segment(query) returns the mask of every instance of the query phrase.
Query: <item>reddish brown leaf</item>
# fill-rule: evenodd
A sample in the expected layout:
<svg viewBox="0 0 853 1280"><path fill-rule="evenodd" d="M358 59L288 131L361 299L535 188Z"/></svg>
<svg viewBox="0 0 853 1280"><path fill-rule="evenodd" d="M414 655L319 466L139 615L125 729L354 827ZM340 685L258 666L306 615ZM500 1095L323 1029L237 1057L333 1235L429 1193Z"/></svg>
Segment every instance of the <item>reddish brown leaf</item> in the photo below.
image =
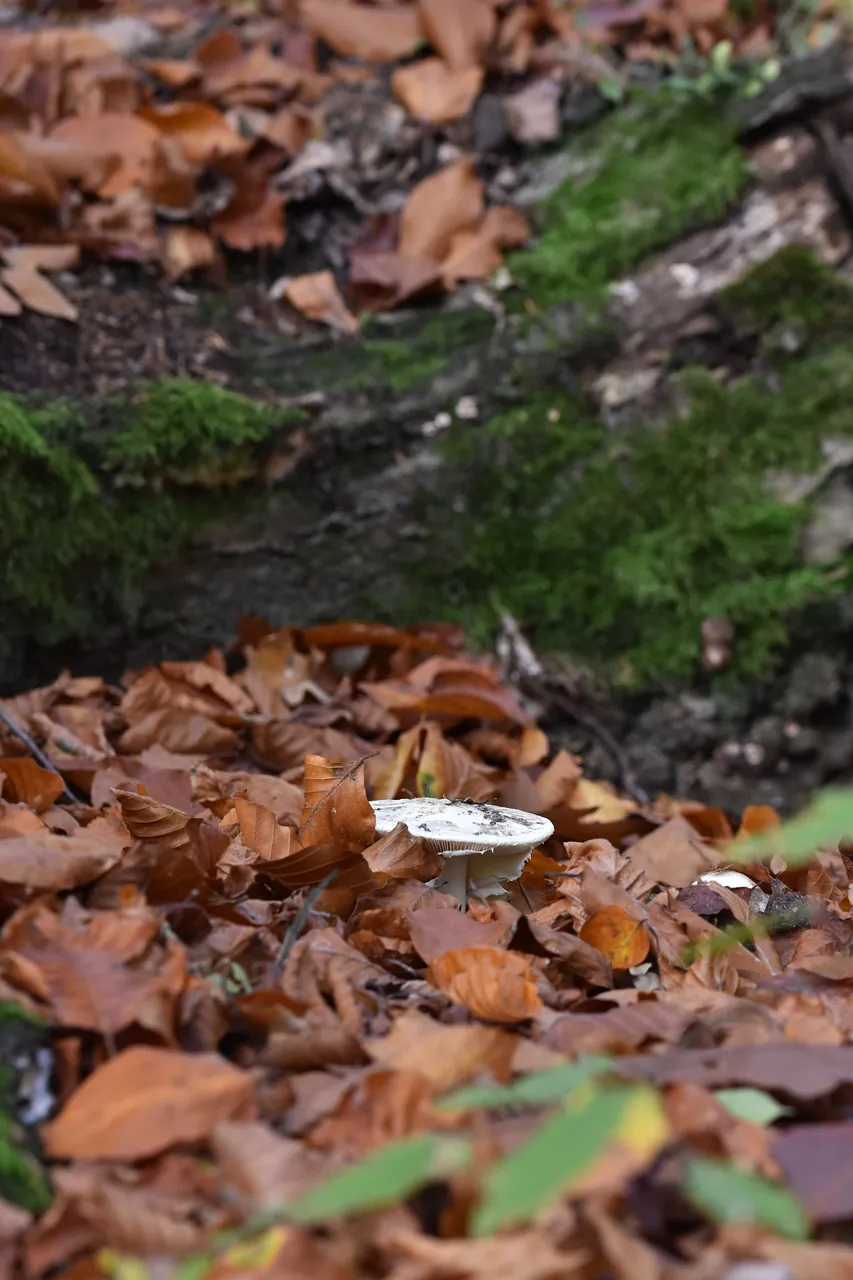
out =
<svg viewBox="0 0 853 1280"><path fill-rule="evenodd" d="M423 881L431 880L438 875L444 864L442 856L427 848L422 839L413 837L401 822L391 831L363 851L363 858L373 873L397 879L412 879Z"/></svg>
<svg viewBox="0 0 853 1280"><path fill-rule="evenodd" d="M414 7L390 3L377 7L353 3L341 3L337 0L301 0L300 9L303 20L310 31L324 40L339 53L369 61L383 62L405 57L413 51L422 35L419 15Z"/></svg>
<svg viewBox="0 0 853 1280"><path fill-rule="evenodd" d="M250 1119L254 1108L251 1076L215 1054L186 1054L145 1046L137 1046L127 1049L98 1068L73 1094L58 1117L42 1130L47 1151L55 1158L89 1160L140 1160L179 1144L198 1142L212 1134L217 1124L230 1119Z"/></svg>
<svg viewBox="0 0 853 1280"><path fill-rule="evenodd" d="M425 34L435 50L453 71L480 66L484 60L484 54L493 36L495 26L494 7L486 0L417 0Z"/></svg>
<svg viewBox="0 0 853 1280"><path fill-rule="evenodd" d="M640 964L646 959L650 948L650 939L646 926L619 906L610 906L597 911L584 925L579 934L581 940L594 947L608 957L614 970L624 970Z"/></svg>
<svg viewBox="0 0 853 1280"><path fill-rule="evenodd" d="M334 277L330 271L323 271L296 277L287 281L281 294L294 308L310 319L351 335L358 331L358 322L346 306L338 290Z"/></svg>
<svg viewBox="0 0 853 1280"><path fill-rule="evenodd" d="M436 124L450 123L466 115L473 105L482 87L484 72L482 67L472 65L457 69L450 68L439 58L428 58L400 68L393 73L392 90L413 117Z"/></svg>
<svg viewBox="0 0 853 1280"><path fill-rule="evenodd" d="M71 889L95 880L118 862L120 851L84 834L68 837L46 832L0 840L0 883L22 886L28 888L57 891Z"/></svg>
<svg viewBox="0 0 853 1280"><path fill-rule="evenodd" d="M342 852L360 852L375 841L375 818L365 792L363 765L341 766L316 755L307 755L305 762L305 802L301 818L300 841L304 846L311 844L328 844Z"/></svg>
<svg viewBox="0 0 853 1280"><path fill-rule="evenodd" d="M263 861L285 858L290 855L292 832L290 828L279 825L273 812L260 803L254 803L238 796L234 800L234 806L240 826L240 831L245 845Z"/></svg>
<svg viewBox="0 0 853 1280"><path fill-rule="evenodd" d="M513 1023L533 1018L542 1006L530 962L518 953L502 951L489 946L472 946L445 952L430 964L428 974L431 981L453 1000L466 1006L471 1013L488 1021Z"/></svg>
<svg viewBox="0 0 853 1280"><path fill-rule="evenodd" d="M442 262L450 251L454 236L475 226L483 213L483 189L481 181L475 176L474 160L464 157L447 165L419 183L410 194L402 213L398 250L404 256L415 259L424 258Z"/></svg>
<svg viewBox="0 0 853 1280"><path fill-rule="evenodd" d="M43 768L29 757L0 757L0 771L5 777L0 790L7 800L27 805L38 813L50 808L64 792L64 782L59 774Z"/></svg>

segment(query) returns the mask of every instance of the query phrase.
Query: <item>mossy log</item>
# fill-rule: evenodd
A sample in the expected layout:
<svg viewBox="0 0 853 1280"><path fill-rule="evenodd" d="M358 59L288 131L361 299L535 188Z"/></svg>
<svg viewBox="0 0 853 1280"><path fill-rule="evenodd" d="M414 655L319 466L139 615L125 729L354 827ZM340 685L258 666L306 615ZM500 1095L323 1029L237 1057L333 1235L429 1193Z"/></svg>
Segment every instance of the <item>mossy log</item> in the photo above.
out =
<svg viewBox="0 0 853 1280"><path fill-rule="evenodd" d="M531 170L531 192L545 164L564 179L532 208L537 240L509 263L516 287L484 306L477 290L441 309L371 322L357 339L278 337L237 350L229 388L183 377L88 401L0 396L0 578L4 623L0 639L0 681L20 680L33 649L75 645L95 661L189 655L227 639L242 612L285 623L356 613L399 621L428 616L459 619L485 641L499 609L509 609L546 650L569 654L628 686L689 680L698 662L702 619L723 616L735 627L734 675L756 673L785 641L790 619L808 603L846 590L847 548L809 560L802 547L826 478L841 465L826 443L853 437L850 290L830 269L847 250L830 194L818 223L780 213L776 239L731 235L726 266L703 294L702 262L677 261L678 247L722 242L742 200L760 198L785 211L805 180L797 172L767 175L739 143L731 120L713 104L679 106L667 95L617 111ZM667 261L668 296L651 298L661 316L674 299L679 323L665 338L636 329L628 304Z"/></svg>

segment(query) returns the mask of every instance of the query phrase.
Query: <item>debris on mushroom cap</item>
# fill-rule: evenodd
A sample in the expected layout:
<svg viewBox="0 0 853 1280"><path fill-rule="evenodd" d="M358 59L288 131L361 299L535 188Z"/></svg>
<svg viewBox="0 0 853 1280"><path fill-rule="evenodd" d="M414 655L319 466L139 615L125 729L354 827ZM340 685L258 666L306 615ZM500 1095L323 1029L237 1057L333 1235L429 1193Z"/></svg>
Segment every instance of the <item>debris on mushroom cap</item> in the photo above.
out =
<svg viewBox="0 0 853 1280"><path fill-rule="evenodd" d="M553 834L554 826L548 819L524 811L457 799L416 798L373 802L377 835L384 835L402 822L412 835L422 838L428 847L444 854L446 860L444 872L434 885L452 893L464 904L469 888L475 887L479 893L489 896L504 893L500 883L519 876L534 847L548 839Z"/></svg>
<svg viewBox="0 0 853 1280"><path fill-rule="evenodd" d="M756 882L743 873L735 870L719 870L702 874L694 883L715 883L731 889L752 889L756 888Z"/></svg>

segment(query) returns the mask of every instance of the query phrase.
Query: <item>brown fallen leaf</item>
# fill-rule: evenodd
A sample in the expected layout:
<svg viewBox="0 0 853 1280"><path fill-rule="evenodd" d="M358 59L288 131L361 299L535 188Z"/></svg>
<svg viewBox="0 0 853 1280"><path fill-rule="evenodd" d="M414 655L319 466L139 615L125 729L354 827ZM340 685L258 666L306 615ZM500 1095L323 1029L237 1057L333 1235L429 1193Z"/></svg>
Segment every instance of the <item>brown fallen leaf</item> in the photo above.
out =
<svg viewBox="0 0 853 1280"><path fill-rule="evenodd" d="M25 804L38 813L50 808L64 792L64 783L62 777L57 773L42 767L29 757L0 757L0 775L6 775L0 787L0 793L13 802Z"/></svg>
<svg viewBox="0 0 853 1280"><path fill-rule="evenodd" d="M163 244L162 263L164 271L168 280L175 281L191 271L214 266L218 260L215 243L205 231L187 224L181 224L168 228Z"/></svg>
<svg viewBox="0 0 853 1280"><path fill-rule="evenodd" d="M80 258L80 247L75 244L23 244L2 249L2 256L9 267L20 266L41 271L67 271L78 265Z"/></svg>
<svg viewBox="0 0 853 1280"><path fill-rule="evenodd" d="M254 1106L251 1076L215 1054L187 1054L141 1045L126 1049L97 1069L72 1095L56 1119L42 1129L46 1151L55 1159L106 1160L140 1160L183 1143L194 1143L209 1137L221 1121L253 1118Z"/></svg>
<svg viewBox="0 0 853 1280"><path fill-rule="evenodd" d="M302 845L327 844L345 853L359 852L373 844L375 837L375 817L365 792L363 765L342 766L315 755L305 757L305 801L301 817L300 840Z"/></svg>
<svg viewBox="0 0 853 1280"><path fill-rule="evenodd" d="M237 178L233 197L223 211L210 220L211 231L231 248L247 252L263 248L279 249L284 245L286 238L284 214L286 196L271 189L265 181L259 181L251 177Z"/></svg>
<svg viewBox="0 0 853 1280"><path fill-rule="evenodd" d="M417 0L425 35L432 46L453 71L482 66L486 51L493 37L495 28L495 7L486 0Z"/></svg>
<svg viewBox="0 0 853 1280"><path fill-rule="evenodd" d="M475 226L483 214L483 184L475 175L473 158L463 157L450 163L417 184L410 194L402 211L398 251L408 258L444 261L450 251L454 236Z"/></svg>
<svg viewBox="0 0 853 1280"><path fill-rule="evenodd" d="M44 315L73 322L78 319L78 309L49 280L33 268L22 263L0 269L0 279L4 286L16 294L25 307Z"/></svg>
<svg viewBox="0 0 853 1280"><path fill-rule="evenodd" d="M291 852L292 829L279 825L273 812L262 804L253 802L239 796L234 798L234 807L240 827L240 831L245 845L263 861L289 857Z"/></svg>
<svg viewBox="0 0 853 1280"><path fill-rule="evenodd" d="M85 834L74 836L62 836L46 831L0 840L0 883L53 891L67 890L94 881L119 861L121 851Z"/></svg>
<svg viewBox="0 0 853 1280"><path fill-rule="evenodd" d="M484 76L484 68L475 65L454 69L438 58L427 58L399 68L394 73L391 80L393 92L413 117L435 124L446 124L462 118L470 111L481 89Z"/></svg>
<svg viewBox="0 0 853 1280"><path fill-rule="evenodd" d="M51 131L50 137L115 159L119 164L112 174L104 179L98 188L98 194L106 200L134 187L150 190L154 184L161 145L161 133L152 123L130 112L103 112L95 116L78 115L65 117Z"/></svg>
<svg viewBox="0 0 853 1280"><path fill-rule="evenodd" d="M415 7L391 3L376 7L355 3L341 3L337 0L301 0L300 11L303 21L310 32L326 41L336 52L368 61L386 62L405 57L412 53L422 36L420 17Z"/></svg>
<svg viewBox="0 0 853 1280"><path fill-rule="evenodd" d="M427 848L423 840L412 836L404 824L399 823L394 829L361 852L372 873L397 879L411 879L424 882L436 878L444 865L444 860L441 855Z"/></svg>
<svg viewBox="0 0 853 1280"><path fill-rule="evenodd" d="M245 154L251 145L250 140L243 137L233 129L221 112L209 104L202 102L173 102L139 109L138 117L154 126L161 134L176 141L185 159L192 164L204 166L213 164L220 160Z"/></svg>
<svg viewBox="0 0 853 1280"><path fill-rule="evenodd" d="M594 947L608 957L614 970L626 970L642 963L650 951L650 938L646 926L619 906L607 906L595 912L582 927L579 934L581 940Z"/></svg>
<svg viewBox="0 0 853 1280"><path fill-rule="evenodd" d="M239 741L233 730L219 725L204 715L187 712L175 707L168 707L147 714L125 731L119 742L120 749L127 753L139 752L157 743L173 753L186 754L230 753L238 747Z"/></svg>
<svg viewBox="0 0 853 1280"><path fill-rule="evenodd" d="M353 334L358 331L358 321L345 305L331 271L327 270L288 279L276 295L284 298L298 311L311 320L325 324L344 333Z"/></svg>
<svg viewBox="0 0 853 1280"><path fill-rule="evenodd" d="M473 946L447 951L431 962L428 972L429 979L455 1002L465 1005L476 1017L495 1022L519 1022L534 1017L542 1005L536 989L535 979L530 962L518 953L502 951L490 946Z"/></svg>
<svg viewBox="0 0 853 1280"><path fill-rule="evenodd" d="M437 1091L445 1092L485 1071L500 1083L508 1081L513 1056L517 1046L517 1038L501 1029L477 1024L466 1026L443 1026L418 1010L409 1010L397 1018L389 1034L381 1039L366 1041L365 1048L372 1059L394 1069L418 1072L426 1076Z"/></svg>

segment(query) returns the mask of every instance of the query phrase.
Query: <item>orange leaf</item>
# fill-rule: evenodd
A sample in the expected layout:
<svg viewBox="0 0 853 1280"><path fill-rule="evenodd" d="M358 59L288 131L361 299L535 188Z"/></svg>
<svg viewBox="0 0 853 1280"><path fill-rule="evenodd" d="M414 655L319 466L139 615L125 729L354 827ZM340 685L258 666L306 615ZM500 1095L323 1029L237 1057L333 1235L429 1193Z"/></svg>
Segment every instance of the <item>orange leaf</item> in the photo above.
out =
<svg viewBox="0 0 853 1280"><path fill-rule="evenodd" d="M406 257L434 259L442 263L450 250L454 237L463 231L471 229L478 223L483 211L483 184L475 175L473 158L463 156L421 181L411 192L402 212L398 252Z"/></svg>
<svg viewBox="0 0 853 1280"><path fill-rule="evenodd" d="M744 810L738 832L738 838L758 834L769 830L773 830L781 826L781 820L779 815L771 805L749 805Z"/></svg>
<svg viewBox="0 0 853 1280"><path fill-rule="evenodd" d="M76 321L78 314L77 309L56 286L38 271L22 263L3 269L0 273L0 278L5 286L14 292L22 303L29 309L48 316L69 321Z"/></svg>
<svg viewBox="0 0 853 1280"><path fill-rule="evenodd" d="M129 832L135 839L161 841L170 847L176 849L189 847L191 841L187 828L191 820L190 816L175 808L160 802L152 797L134 791L116 788L114 793L121 810L122 818Z"/></svg>
<svg viewBox="0 0 853 1280"><path fill-rule="evenodd" d="M375 817L365 792L363 765L358 764L345 767L315 755L306 755L305 760L305 802L301 817L300 841L303 846L328 843L342 852L360 852L375 841Z"/></svg>
<svg viewBox="0 0 853 1280"><path fill-rule="evenodd" d="M358 323L355 317L347 308L339 292L332 272L327 270L291 278L283 287L281 295L298 311L311 320L325 324L344 333L352 334L358 331Z"/></svg>
<svg viewBox="0 0 853 1280"><path fill-rule="evenodd" d="M285 196L268 188L265 183L249 177L237 180L233 197L225 209L211 220L211 230L231 248L246 252L261 248L281 248L286 240L284 214Z"/></svg>
<svg viewBox="0 0 853 1280"><path fill-rule="evenodd" d="M220 159L244 154L251 144L233 129L223 114L214 107L202 102L174 102L152 107L141 108L138 114L139 118L147 121L167 137L175 139L185 159L192 164L209 165Z"/></svg>
<svg viewBox="0 0 853 1280"><path fill-rule="evenodd" d="M337 0L302 0L301 14L307 28L312 34L321 38L337 52L349 56L377 62L395 61L410 54L422 37L420 17L415 6L390 4L371 6L353 3L342 3Z"/></svg>
<svg viewBox="0 0 853 1280"><path fill-rule="evenodd" d="M596 911L584 925L579 934L581 940L594 947L609 958L614 970L626 970L643 962L649 954L650 938L646 925L629 914L623 907L609 906Z"/></svg>
<svg viewBox="0 0 853 1280"><path fill-rule="evenodd" d="M446 951L431 963L428 970L429 980L453 1000L464 1005L477 1017L496 1022L520 1022L534 1016L542 1006L530 961L517 952L503 951L489 946L475 946Z"/></svg>
<svg viewBox="0 0 853 1280"><path fill-rule="evenodd" d="M164 245L162 258L165 274L170 281L175 281L187 272L198 269L213 266L217 260L216 247L212 239L204 230L184 224L170 227L167 232Z"/></svg>
<svg viewBox="0 0 853 1280"><path fill-rule="evenodd" d="M428 58L400 68L392 75L392 87L396 96L414 118L437 124L449 123L464 117L471 108L482 86L484 71L482 67L472 66L459 69L450 68L438 58Z"/></svg>
<svg viewBox="0 0 853 1280"><path fill-rule="evenodd" d="M420 13L426 35L435 50L454 71L479 65L492 38L495 22L493 8L483 0L419 0Z"/></svg>
<svg viewBox="0 0 853 1280"><path fill-rule="evenodd" d="M28 757L0 757L0 771L7 776L5 782L0 788L7 798L15 803L22 803L39 813L51 807L64 791L64 781L58 773L45 769Z"/></svg>
<svg viewBox="0 0 853 1280"><path fill-rule="evenodd" d="M251 1076L215 1054L187 1054L146 1046L133 1046L96 1069L73 1094L56 1120L42 1130L46 1149L54 1158L65 1159L130 1161L145 1158L179 1144L197 1142L209 1136L220 1121L251 1118L254 1110Z"/></svg>
<svg viewBox="0 0 853 1280"><path fill-rule="evenodd" d="M289 857L291 852L292 832L290 828L280 826L272 811L262 804L253 802L237 795L234 799L234 808L236 812L242 837L246 847L265 861Z"/></svg>
<svg viewBox="0 0 853 1280"><path fill-rule="evenodd" d="M92 836L82 835L66 837L47 831L0 840L0 883L57 891L71 889L95 880L119 861L120 851L101 842Z"/></svg>
<svg viewBox="0 0 853 1280"><path fill-rule="evenodd" d="M369 869L376 874L397 879L413 879L425 882L434 878L442 869L445 861L440 854L428 849L421 838L412 836L404 824L400 824L362 852Z"/></svg>

